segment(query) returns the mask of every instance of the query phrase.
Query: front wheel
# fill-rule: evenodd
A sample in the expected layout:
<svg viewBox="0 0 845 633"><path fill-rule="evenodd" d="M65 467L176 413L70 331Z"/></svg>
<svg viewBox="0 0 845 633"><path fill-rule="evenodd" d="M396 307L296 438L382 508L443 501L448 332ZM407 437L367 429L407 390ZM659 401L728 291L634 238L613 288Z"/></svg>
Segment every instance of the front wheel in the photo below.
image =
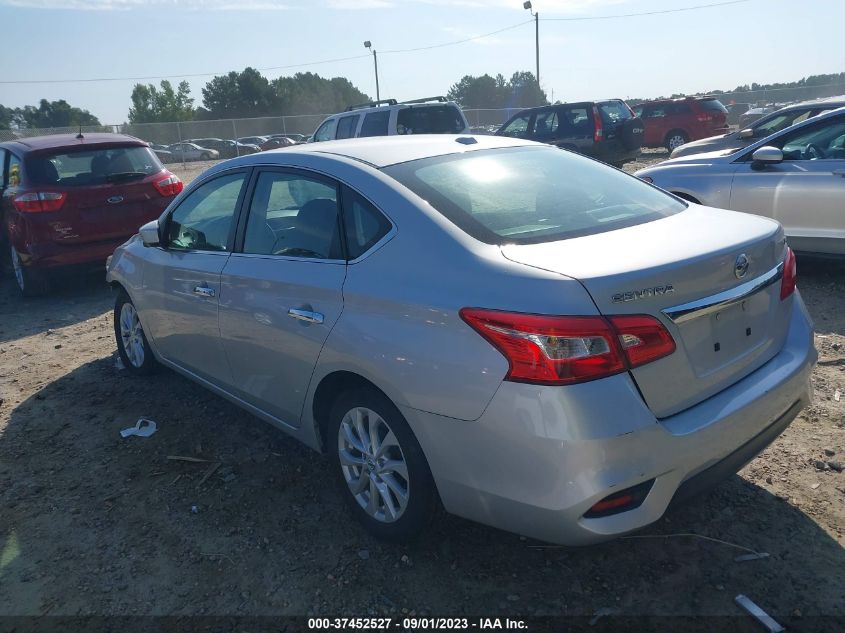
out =
<svg viewBox="0 0 845 633"><path fill-rule="evenodd" d="M203 160L207 161L211 159L211 155L207 153L203 153L200 158Z"/></svg>
<svg viewBox="0 0 845 633"><path fill-rule="evenodd" d="M406 542L417 536L430 520L436 507L436 491L428 465L421 448L404 418L392 402L379 392L367 389L356 389L342 393L335 402L329 415L328 443L343 498L353 513L366 529L378 537L389 541Z"/></svg>
<svg viewBox="0 0 845 633"><path fill-rule="evenodd" d="M118 352L125 367L132 373L139 375L148 375L157 369L158 363L153 354L142 328L136 308L125 291L121 291L116 300L114 312L114 328Z"/></svg>
<svg viewBox="0 0 845 633"><path fill-rule="evenodd" d="M667 136L665 145L670 154L677 148L689 141L687 134L682 131L672 131Z"/></svg>

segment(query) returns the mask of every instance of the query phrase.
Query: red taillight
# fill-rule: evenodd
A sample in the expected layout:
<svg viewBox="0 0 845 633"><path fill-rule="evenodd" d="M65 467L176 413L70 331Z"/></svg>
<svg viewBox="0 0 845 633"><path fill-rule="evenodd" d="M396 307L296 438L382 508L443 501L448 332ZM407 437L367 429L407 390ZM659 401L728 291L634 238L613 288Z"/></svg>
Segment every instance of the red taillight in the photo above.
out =
<svg viewBox="0 0 845 633"><path fill-rule="evenodd" d="M796 258L791 248L787 247L787 253L784 262L784 268L779 299L783 300L792 295L796 287L797 279L797 267Z"/></svg>
<svg viewBox="0 0 845 633"><path fill-rule="evenodd" d="M624 316L610 316L609 320L617 332L619 342L631 368L637 367L671 354L675 351L676 347L674 340L664 326L656 318L645 315L629 315Z"/></svg>
<svg viewBox="0 0 845 633"><path fill-rule="evenodd" d="M656 319L647 316L611 317L610 321L600 316L551 316L515 313L473 308L465 308L460 311L461 318L499 350L509 362L510 367L505 380L550 385L572 384L612 375L672 353L675 347L670 335Z"/></svg>
<svg viewBox="0 0 845 633"><path fill-rule="evenodd" d="M602 140L603 136L603 129L601 116L597 107L593 105L594 132L594 142L598 143Z"/></svg>
<svg viewBox="0 0 845 633"><path fill-rule="evenodd" d="M62 192L28 192L19 195L14 198L13 203L17 210L24 213L29 213L50 212L59 210L65 202L66 194Z"/></svg>
<svg viewBox="0 0 845 633"><path fill-rule="evenodd" d="M169 176L163 179L156 181L153 183L158 192L165 197L178 195L183 190L184 186L183 182L176 176L171 173Z"/></svg>

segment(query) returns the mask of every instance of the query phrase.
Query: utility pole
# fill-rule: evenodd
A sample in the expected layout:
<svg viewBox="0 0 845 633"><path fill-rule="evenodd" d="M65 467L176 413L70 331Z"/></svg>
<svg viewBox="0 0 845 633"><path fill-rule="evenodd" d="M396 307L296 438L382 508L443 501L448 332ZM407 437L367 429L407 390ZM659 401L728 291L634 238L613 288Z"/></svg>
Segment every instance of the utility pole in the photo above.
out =
<svg viewBox="0 0 845 633"><path fill-rule="evenodd" d="M539 42L539 12L535 13L532 8L532 4L530 0L526 0L523 4L523 8L530 11L535 20L535 43L536 65L536 79L539 91L540 85L540 65Z"/></svg>
<svg viewBox="0 0 845 633"><path fill-rule="evenodd" d="M365 47L372 50L374 58L375 79L376 83L377 98L376 101L380 101L379 80L378 74L377 53L375 49L372 49L371 41L365 41L364 44Z"/></svg>

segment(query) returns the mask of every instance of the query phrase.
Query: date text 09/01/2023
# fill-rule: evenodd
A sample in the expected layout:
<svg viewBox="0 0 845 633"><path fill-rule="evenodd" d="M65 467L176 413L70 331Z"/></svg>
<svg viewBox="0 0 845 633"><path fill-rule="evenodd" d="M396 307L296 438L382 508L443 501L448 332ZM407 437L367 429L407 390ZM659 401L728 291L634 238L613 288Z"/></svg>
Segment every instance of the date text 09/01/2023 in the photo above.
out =
<svg viewBox="0 0 845 633"><path fill-rule="evenodd" d="M416 631L421 630L527 630L527 625L524 620L507 618L447 618L425 617L406 617L399 619L376 617L363 618L359 617L345 618L308 618L308 630L386 630L395 629Z"/></svg>

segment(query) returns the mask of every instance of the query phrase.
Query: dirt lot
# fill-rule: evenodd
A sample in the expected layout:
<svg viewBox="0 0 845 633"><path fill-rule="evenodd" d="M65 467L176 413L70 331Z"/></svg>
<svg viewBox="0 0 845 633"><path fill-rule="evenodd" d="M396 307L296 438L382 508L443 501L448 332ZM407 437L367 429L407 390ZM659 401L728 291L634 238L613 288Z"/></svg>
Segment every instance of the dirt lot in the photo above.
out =
<svg viewBox="0 0 845 633"><path fill-rule="evenodd" d="M582 549L542 548L520 537L444 515L437 517L426 536L410 547L380 544L349 520L332 486L327 461L223 400L168 371L137 380L117 368L110 310L114 299L99 275L72 280L47 299L19 300L8 277L0 287L0 614L101 615L461 614L498 615L624 613L662 615L738 615L733 596L743 592L793 630L836 630L812 616L844 614L845 475L823 464L845 460L845 265L800 259L798 283L815 320L820 362L814 374L816 400L766 452L715 490L665 517L633 538ZM158 421L159 431L149 439L120 439L119 432L141 416ZM687 536L659 537L692 532L770 554L766 559L735 563L742 551L723 544ZM167 456L187 456L208 462L170 461ZM665 158L665 152L652 152L648 160ZM210 464L222 465L206 479Z"/></svg>

